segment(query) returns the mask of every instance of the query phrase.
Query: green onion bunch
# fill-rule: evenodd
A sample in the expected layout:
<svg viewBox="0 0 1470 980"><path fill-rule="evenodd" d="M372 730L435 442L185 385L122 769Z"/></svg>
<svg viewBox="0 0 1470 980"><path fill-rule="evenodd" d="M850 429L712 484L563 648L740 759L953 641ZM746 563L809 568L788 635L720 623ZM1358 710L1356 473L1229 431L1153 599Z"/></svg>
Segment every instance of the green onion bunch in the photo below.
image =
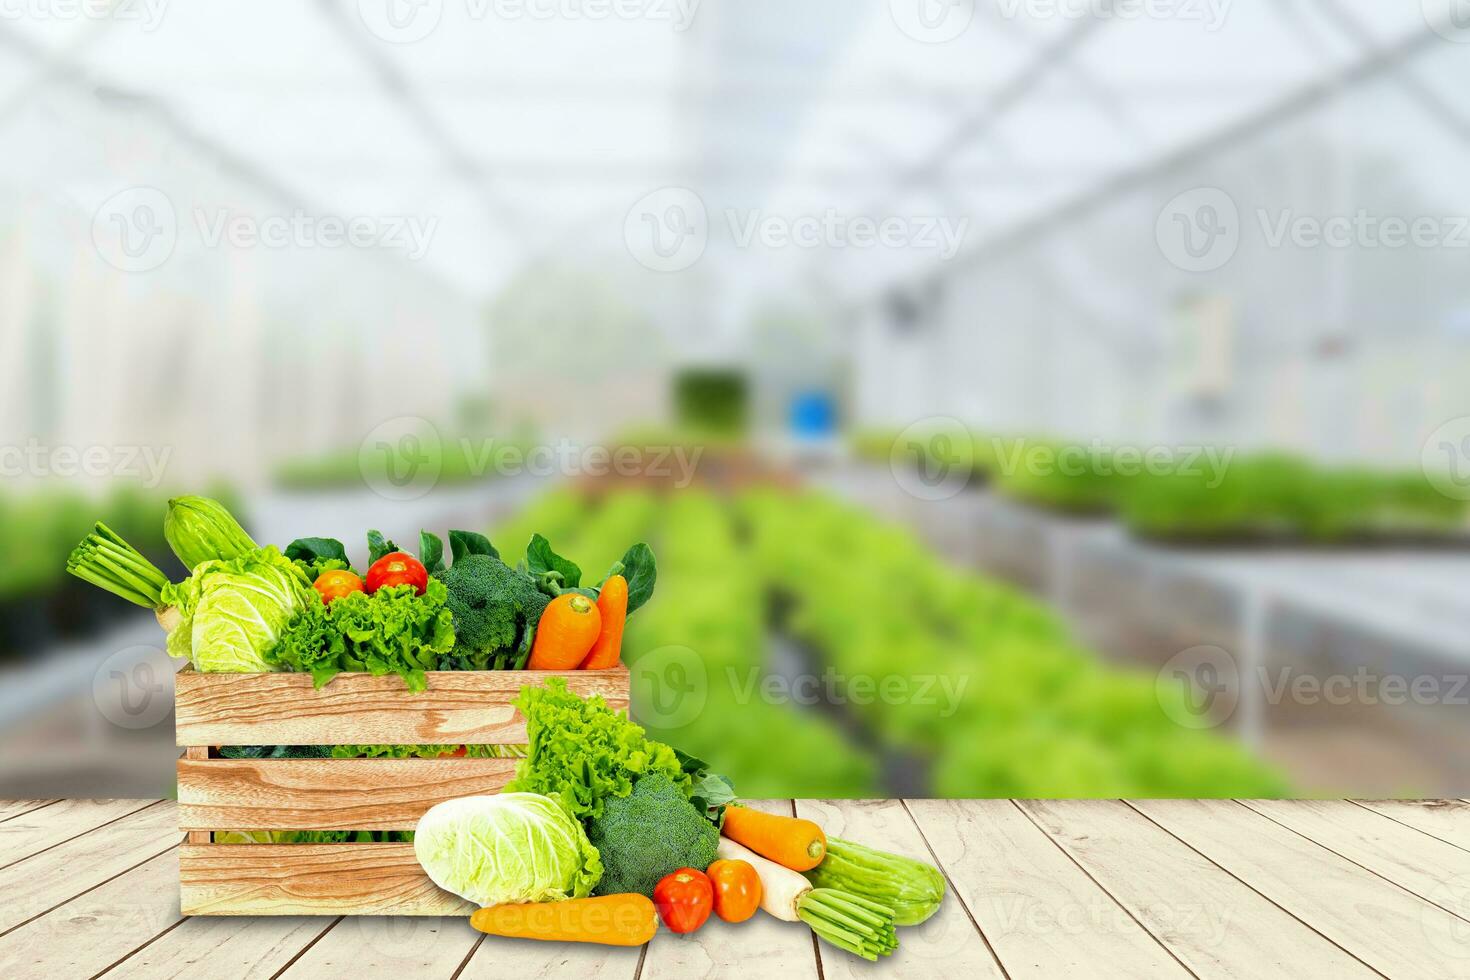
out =
<svg viewBox="0 0 1470 980"><path fill-rule="evenodd" d="M166 576L135 549L104 524L99 522L94 529L72 552L67 561L66 570L73 575L138 605L155 610L162 605L161 591L168 583Z"/></svg>
<svg viewBox="0 0 1470 980"><path fill-rule="evenodd" d="M836 946L872 961L892 953L897 947L894 911L886 906L842 890L827 888L814 888L797 900L797 914L819 937Z"/></svg>

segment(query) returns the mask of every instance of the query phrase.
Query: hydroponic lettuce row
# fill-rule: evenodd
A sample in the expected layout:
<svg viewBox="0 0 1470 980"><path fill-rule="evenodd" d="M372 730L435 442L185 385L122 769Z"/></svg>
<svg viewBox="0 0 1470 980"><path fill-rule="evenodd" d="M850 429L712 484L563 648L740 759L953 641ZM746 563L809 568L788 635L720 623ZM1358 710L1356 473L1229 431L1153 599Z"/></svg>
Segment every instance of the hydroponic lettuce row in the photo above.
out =
<svg viewBox="0 0 1470 980"><path fill-rule="evenodd" d="M450 563L438 535L422 531L416 558L373 529L367 532L369 566L360 574L340 541L324 537L301 537L282 549L257 545L222 504L209 498L195 496L170 499L163 534L189 574L176 583L112 529L101 523L71 552L66 571L133 603L154 609L168 636L168 651L203 672L309 672L319 687L343 671L399 675L411 691L423 690L429 671L612 667L619 663L625 618L651 598L657 575L653 553L644 543L630 546L595 583L584 583L580 566L557 553L543 535L533 534L526 559L511 568L484 534L462 530L449 531ZM548 609L555 613L536 638Z"/></svg>

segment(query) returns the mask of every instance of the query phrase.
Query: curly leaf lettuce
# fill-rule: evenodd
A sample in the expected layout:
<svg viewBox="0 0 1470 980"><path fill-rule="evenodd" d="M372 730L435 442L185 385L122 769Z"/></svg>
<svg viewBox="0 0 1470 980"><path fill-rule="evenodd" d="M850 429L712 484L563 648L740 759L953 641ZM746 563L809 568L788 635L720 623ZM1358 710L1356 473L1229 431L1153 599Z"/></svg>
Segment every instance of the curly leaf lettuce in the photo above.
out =
<svg viewBox="0 0 1470 980"><path fill-rule="evenodd" d="M551 795L575 818L601 817L605 799L628 796L635 780L646 774L663 773L687 796L692 782L674 748L646 737L643 729L609 707L599 695L585 700L568 691L564 679L553 677L542 687L523 687L515 705L527 720L529 751L506 790Z"/></svg>
<svg viewBox="0 0 1470 980"><path fill-rule="evenodd" d="M187 580L163 587L161 601L178 609L181 622L168 633L167 648L171 656L190 659L196 670L203 672L263 672L278 669L265 659L289 624L308 607L321 604L304 572L272 546L237 558L199 563Z"/></svg>
<svg viewBox="0 0 1470 980"><path fill-rule="evenodd" d="M452 612L446 607L447 591L442 582L430 578L425 594L419 597L412 585L384 587L371 594L359 592L344 595L325 605L319 602L305 610L282 636L279 644L267 656L268 661L285 669L312 673L315 686L322 686L340 671L355 671L381 675L393 673L402 677L410 690L419 691L426 687L426 672L437 668L439 657L453 649L455 641Z"/></svg>

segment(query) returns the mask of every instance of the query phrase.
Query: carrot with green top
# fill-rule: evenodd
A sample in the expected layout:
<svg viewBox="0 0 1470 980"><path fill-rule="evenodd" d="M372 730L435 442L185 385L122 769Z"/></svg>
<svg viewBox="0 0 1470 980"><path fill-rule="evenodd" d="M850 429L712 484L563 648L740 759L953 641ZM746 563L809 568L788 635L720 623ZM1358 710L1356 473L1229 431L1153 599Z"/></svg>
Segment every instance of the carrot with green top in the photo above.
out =
<svg viewBox="0 0 1470 980"><path fill-rule="evenodd" d="M601 614L591 598L569 591L552 600L546 607L539 620L527 668L533 670L575 670L589 654L601 631Z"/></svg>
<svg viewBox="0 0 1470 980"><path fill-rule="evenodd" d="M626 621L628 598L628 582L620 573L609 577L602 587L597 602L597 607L601 617L601 629L597 639L587 657L581 664L581 669L606 669L616 666L620 660L621 643Z"/></svg>

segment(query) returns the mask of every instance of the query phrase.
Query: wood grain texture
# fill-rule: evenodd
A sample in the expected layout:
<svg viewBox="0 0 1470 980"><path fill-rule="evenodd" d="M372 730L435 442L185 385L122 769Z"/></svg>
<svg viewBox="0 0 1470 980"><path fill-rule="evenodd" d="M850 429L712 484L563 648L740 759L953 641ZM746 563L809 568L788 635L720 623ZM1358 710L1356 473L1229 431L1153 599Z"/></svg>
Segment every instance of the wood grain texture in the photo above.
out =
<svg viewBox="0 0 1470 980"><path fill-rule="evenodd" d="M176 676L175 701L176 744L181 746L295 744L523 744L526 740L525 720L511 706L523 686L543 685L549 677L564 677L570 690L583 697L602 696L613 709L626 710L629 702L629 673L622 667L604 671L547 672L535 671L430 672L425 692L409 692L399 677L341 673L321 689L314 689L309 673L206 674L183 670Z"/></svg>
<svg viewBox="0 0 1470 980"><path fill-rule="evenodd" d="M10 800L0 800L0 823L41 807L57 802L57 800L39 800L14 799Z"/></svg>
<svg viewBox="0 0 1470 980"><path fill-rule="evenodd" d="M1369 809L1463 849L1470 850L1470 804L1460 800L1356 800L1357 805Z"/></svg>
<svg viewBox="0 0 1470 980"><path fill-rule="evenodd" d="M419 977L451 978L480 940L481 935L471 927L467 917L351 916L337 923L281 975L285 980L336 980L345 976L357 980L408 980Z"/></svg>
<svg viewBox="0 0 1470 980"><path fill-rule="evenodd" d="M1321 934L1388 977L1463 978L1470 963L1470 923L1416 897L1317 844L1232 801L1196 800L1129 800L1129 804L1181 840Z"/></svg>
<svg viewBox="0 0 1470 980"><path fill-rule="evenodd" d="M110 980L270 980L316 938L332 925L332 920L316 917L286 917L278 918L190 918L151 941L102 975Z"/></svg>
<svg viewBox="0 0 1470 980"><path fill-rule="evenodd" d="M465 758L429 759L374 759L213 759L204 761L180 760L178 764L179 827L190 830L413 830L423 813L437 803L460 797L498 793L513 777L518 760Z"/></svg>
<svg viewBox="0 0 1470 980"><path fill-rule="evenodd" d="M1021 801L1020 807L1119 902L1198 976L1250 979L1270 977L1297 978L1319 975L1346 978L1375 976L1373 971L1120 801L1073 801Z"/></svg>
<svg viewBox="0 0 1470 980"><path fill-rule="evenodd" d="M990 949L960 900L947 885L947 892L938 911L921 925L899 928L899 948L878 966L885 978L922 980L941 975L999 978L1003 975ZM902 802L897 800L837 801L798 801L797 815L817 822L829 837L847 838L930 864L936 861ZM825 980L866 977L874 968L868 962L829 945L817 943Z"/></svg>
<svg viewBox="0 0 1470 980"><path fill-rule="evenodd" d="M98 831L82 834L43 852L22 860L0 871L0 932L7 930L62 903L135 865L176 845L180 837L171 803L158 803L123 817ZM177 886L170 884L170 896Z"/></svg>
<svg viewBox="0 0 1470 980"><path fill-rule="evenodd" d="M0 937L0 977L64 978L93 976L120 960L180 921L177 890L178 870L177 849L170 849ZM118 858L131 858L138 855L118 850Z"/></svg>
<svg viewBox="0 0 1470 980"><path fill-rule="evenodd" d="M436 887L419 866L411 844L346 843L342 844L217 844L180 846L180 899L184 915L248 915L271 916L310 915L468 915L476 906Z"/></svg>
<svg viewBox="0 0 1470 980"><path fill-rule="evenodd" d="M103 800L71 799L25 812L0 823L0 867L5 867L34 854L156 803L152 800Z"/></svg>
<svg viewBox="0 0 1470 980"><path fill-rule="evenodd" d="M1428 901L1441 906L1467 920L1466 933L1470 938L1470 889L1470 852L1346 801L1331 800L1275 801L1246 799L1242 804Z"/></svg>
<svg viewBox="0 0 1470 980"><path fill-rule="evenodd" d="M681 936L661 928L648 945L640 980L685 980L692 977L749 980L794 980L820 977L812 933L805 924L778 920L763 912L757 912L753 918L737 925L713 918L696 932ZM788 800L745 801L750 806L782 815L793 815L792 801ZM491 945L488 941L481 946L481 953Z"/></svg>
<svg viewBox="0 0 1470 980"><path fill-rule="evenodd" d="M909 800L910 812L1011 978L1112 977L1128 980L1140 977L1189 977L1187 970L1070 859L1009 800Z"/></svg>

